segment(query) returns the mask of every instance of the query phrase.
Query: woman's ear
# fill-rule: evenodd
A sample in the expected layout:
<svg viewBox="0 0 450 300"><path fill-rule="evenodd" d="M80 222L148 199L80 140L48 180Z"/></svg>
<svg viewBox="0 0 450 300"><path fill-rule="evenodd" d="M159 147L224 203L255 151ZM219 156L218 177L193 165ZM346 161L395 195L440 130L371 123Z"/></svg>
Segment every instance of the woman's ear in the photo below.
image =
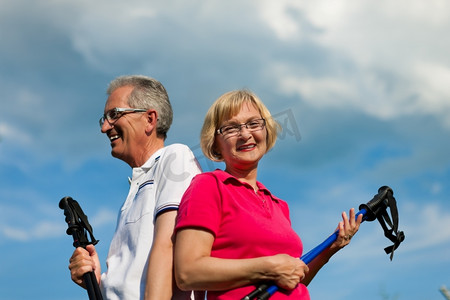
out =
<svg viewBox="0 0 450 300"><path fill-rule="evenodd" d="M214 143L211 149L212 149L212 153L217 159L221 159L222 158L219 148L218 148L216 143Z"/></svg>

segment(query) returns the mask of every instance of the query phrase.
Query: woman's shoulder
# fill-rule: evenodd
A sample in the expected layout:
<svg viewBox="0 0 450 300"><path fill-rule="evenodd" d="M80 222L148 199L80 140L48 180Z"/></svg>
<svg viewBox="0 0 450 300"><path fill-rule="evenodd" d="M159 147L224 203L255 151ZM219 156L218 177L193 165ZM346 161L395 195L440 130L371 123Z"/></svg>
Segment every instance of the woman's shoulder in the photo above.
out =
<svg viewBox="0 0 450 300"><path fill-rule="evenodd" d="M223 171L222 171L218 169L217 170L204 172L196 175L195 178L195 180L200 181L210 181L214 180L215 181L220 180Z"/></svg>

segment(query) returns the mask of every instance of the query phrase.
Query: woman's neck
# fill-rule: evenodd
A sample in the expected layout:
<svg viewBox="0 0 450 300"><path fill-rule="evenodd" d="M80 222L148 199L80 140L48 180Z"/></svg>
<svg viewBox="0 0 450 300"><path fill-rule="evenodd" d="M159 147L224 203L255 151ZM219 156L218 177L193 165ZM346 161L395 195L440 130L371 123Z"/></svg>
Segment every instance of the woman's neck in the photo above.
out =
<svg viewBox="0 0 450 300"><path fill-rule="evenodd" d="M258 189L257 184L257 166L253 168L249 169L245 169L237 168L230 166L227 165L225 169L225 173L226 172L240 180L240 181L245 182L249 184L253 187L255 191Z"/></svg>

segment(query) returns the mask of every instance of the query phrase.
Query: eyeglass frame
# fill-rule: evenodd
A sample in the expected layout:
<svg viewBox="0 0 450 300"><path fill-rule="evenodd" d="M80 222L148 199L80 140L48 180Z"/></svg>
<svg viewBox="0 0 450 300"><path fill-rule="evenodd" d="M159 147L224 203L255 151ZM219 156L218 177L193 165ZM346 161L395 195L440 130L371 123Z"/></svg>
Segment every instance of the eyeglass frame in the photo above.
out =
<svg viewBox="0 0 450 300"><path fill-rule="evenodd" d="M216 130L216 134L220 134L223 136L227 136L232 137L240 134L242 129L242 127L244 127L251 132L262 130L266 125L266 121L263 117L259 119L254 119L244 123L232 125L226 125L222 126ZM262 121L261 125L260 123L258 127L259 128L252 129L248 127L250 123L254 122L256 121ZM226 127L232 127L236 129L238 130L235 132L228 133L224 133L223 130Z"/></svg>
<svg viewBox="0 0 450 300"><path fill-rule="evenodd" d="M102 116L99 120L99 124L101 128L105 122L106 120L110 126L113 126L120 118L128 113L145 112L149 109L128 108L122 108L116 107L110 110L109 110L105 113ZM109 116L112 112L116 113L120 113L118 117L113 118Z"/></svg>

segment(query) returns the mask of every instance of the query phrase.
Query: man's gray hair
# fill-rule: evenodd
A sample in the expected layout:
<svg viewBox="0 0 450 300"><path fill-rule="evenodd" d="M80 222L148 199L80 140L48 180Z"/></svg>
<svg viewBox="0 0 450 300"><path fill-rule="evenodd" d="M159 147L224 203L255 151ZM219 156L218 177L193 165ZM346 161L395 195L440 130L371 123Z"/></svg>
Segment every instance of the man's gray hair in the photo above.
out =
<svg viewBox="0 0 450 300"><path fill-rule="evenodd" d="M118 77L110 83L107 90L107 94L110 95L118 88L124 86L133 86L134 88L129 97L128 101L128 105L132 108L155 109L158 114L157 128L156 128L158 136L160 136L166 139L168 130L169 130L173 120L173 113L171 104L166 90L162 84L158 80L142 75L127 75Z"/></svg>

